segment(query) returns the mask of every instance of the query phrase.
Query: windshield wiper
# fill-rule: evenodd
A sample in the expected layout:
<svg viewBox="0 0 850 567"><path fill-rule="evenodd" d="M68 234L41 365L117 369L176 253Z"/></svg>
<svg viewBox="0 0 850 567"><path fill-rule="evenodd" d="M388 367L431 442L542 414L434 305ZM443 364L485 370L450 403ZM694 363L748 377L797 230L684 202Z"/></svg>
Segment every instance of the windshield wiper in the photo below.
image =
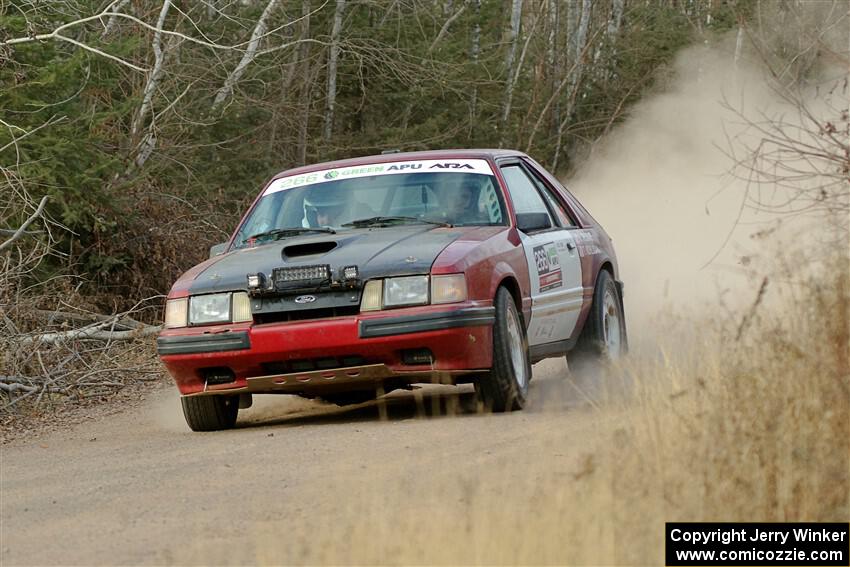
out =
<svg viewBox="0 0 850 567"><path fill-rule="evenodd" d="M435 220L406 216L377 216L356 220L340 225L346 227L352 227L359 228L375 226L390 226L391 224L409 222L431 224L443 227L452 227L450 223Z"/></svg>
<svg viewBox="0 0 850 567"><path fill-rule="evenodd" d="M275 239L288 237L311 232L319 232L333 234L337 234L334 229L327 227L289 227L287 228L278 228L256 234L249 236L246 240L266 238L270 237Z"/></svg>

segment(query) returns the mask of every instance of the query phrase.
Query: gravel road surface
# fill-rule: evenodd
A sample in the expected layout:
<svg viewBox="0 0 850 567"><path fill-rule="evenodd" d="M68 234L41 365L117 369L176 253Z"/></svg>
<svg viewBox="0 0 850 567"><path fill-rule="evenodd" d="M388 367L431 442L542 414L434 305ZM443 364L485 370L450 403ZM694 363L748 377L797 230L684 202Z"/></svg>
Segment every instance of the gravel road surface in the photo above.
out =
<svg viewBox="0 0 850 567"><path fill-rule="evenodd" d="M254 408L242 411L235 431L192 434L184 424L175 388L153 393L141 407L34 439L20 439L1 447L0 565L136 564L447 563L512 563L611 562L617 557L599 554L612 535L586 523L574 512L593 505L580 483L607 483L605 478L593 480L593 448L611 418L599 409L592 396L593 385L568 374L563 358L537 364L526 411L497 415L480 413L470 387L429 387L413 392L395 392L380 403L344 408L287 396L255 398ZM561 543L569 539L586 543L566 549Z"/></svg>

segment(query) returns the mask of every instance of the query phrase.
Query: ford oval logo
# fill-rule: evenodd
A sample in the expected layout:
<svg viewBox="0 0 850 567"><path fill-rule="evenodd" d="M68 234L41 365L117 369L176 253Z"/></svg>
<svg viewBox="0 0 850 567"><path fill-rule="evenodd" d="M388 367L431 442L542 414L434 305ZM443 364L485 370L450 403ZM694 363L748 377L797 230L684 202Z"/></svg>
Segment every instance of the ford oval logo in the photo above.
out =
<svg viewBox="0 0 850 567"><path fill-rule="evenodd" d="M295 303L302 304L311 303L315 301L316 297L312 295L300 295L302 296L298 296L294 299Z"/></svg>

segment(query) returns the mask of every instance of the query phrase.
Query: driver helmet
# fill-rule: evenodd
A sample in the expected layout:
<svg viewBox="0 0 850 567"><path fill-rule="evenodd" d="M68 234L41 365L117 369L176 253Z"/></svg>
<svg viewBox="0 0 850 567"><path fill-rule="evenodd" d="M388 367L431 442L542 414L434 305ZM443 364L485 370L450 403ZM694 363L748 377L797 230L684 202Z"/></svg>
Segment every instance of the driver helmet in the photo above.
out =
<svg viewBox="0 0 850 567"><path fill-rule="evenodd" d="M304 198L304 217L307 227L313 227L334 225L345 208L346 202L342 193L337 187L318 186L308 191Z"/></svg>

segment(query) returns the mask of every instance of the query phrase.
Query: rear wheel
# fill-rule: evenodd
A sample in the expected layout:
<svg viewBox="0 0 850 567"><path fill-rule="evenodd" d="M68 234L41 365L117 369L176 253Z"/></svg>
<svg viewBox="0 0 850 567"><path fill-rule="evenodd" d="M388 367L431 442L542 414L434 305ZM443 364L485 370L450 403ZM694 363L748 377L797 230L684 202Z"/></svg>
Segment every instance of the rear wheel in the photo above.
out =
<svg viewBox="0 0 850 567"><path fill-rule="evenodd" d="M599 360L613 361L626 354L628 347L627 335L621 297L613 278L607 270L601 270L598 276L590 312L576 347L576 354Z"/></svg>
<svg viewBox="0 0 850 567"><path fill-rule="evenodd" d="M194 431L213 431L233 428L236 422L239 406L239 395L208 395L206 396L185 396L181 398L182 406L185 419L189 427Z"/></svg>
<svg viewBox="0 0 850 567"><path fill-rule="evenodd" d="M477 393L487 407L496 412L500 412L523 408L526 402L531 371L525 327L511 295L505 288L499 287L495 298L496 318L493 331L493 361L491 370L479 378L475 384Z"/></svg>

